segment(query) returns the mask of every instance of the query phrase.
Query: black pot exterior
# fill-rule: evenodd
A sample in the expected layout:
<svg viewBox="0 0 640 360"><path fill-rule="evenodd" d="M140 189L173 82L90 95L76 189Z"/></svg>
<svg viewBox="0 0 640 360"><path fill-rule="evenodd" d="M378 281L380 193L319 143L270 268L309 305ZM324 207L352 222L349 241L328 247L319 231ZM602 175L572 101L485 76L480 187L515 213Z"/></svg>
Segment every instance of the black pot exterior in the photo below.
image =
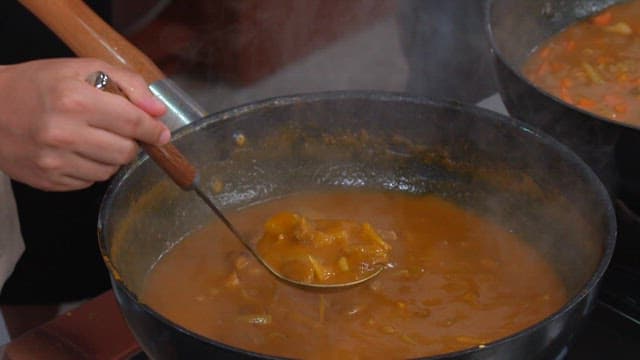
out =
<svg viewBox="0 0 640 360"><path fill-rule="evenodd" d="M624 0L487 0L485 10L486 28L492 49L496 74L502 100L511 115L540 129L568 146L584 160L598 175L616 202L621 237L618 242L614 262L622 267L635 267L640 259L640 245L636 240L640 222L640 167L637 158L640 142L640 129L620 124L582 110L533 85L522 73L520 69L533 50L551 36L576 21Z"/></svg>
<svg viewBox="0 0 640 360"><path fill-rule="evenodd" d="M543 184L556 186L571 206L579 207L581 213L596 214L589 221L595 224L598 233L570 236L572 240L551 238L546 246L560 259L564 280L573 283L569 302L555 314L531 327L509 337L477 348L430 358L435 359L554 359L565 351L579 331L593 307L599 283L612 255L616 235L614 211L606 190L591 171L568 148L521 122L475 107L452 103L439 103L397 94L360 92L344 92L296 96L270 100L221 113L196 123L174 136L178 148L198 153L201 142L195 141L195 150L184 146L201 137L219 145L207 132L212 128L223 135L231 134L225 127L225 122L246 130L254 127L257 135L263 133L270 122L294 117L311 121L315 115L321 126L314 129L366 124L368 129L385 131L390 127L426 143L454 142L453 150L464 156L469 152L488 152L490 158L504 158L519 172L531 174ZM103 203L98 226L101 249L111 273L114 291L128 325L146 353L154 359L269 358L263 355L237 349L200 336L172 322L140 302L132 289L140 288L140 274L133 277L123 271L123 266L141 274L148 270L148 265L140 265L138 256L123 265L114 260L111 237L117 232L114 219L127 217L128 205L139 203L135 196L151 186L146 181L159 174L152 166L145 170L149 161L144 158L123 170L111 185ZM132 250L135 254L164 242L163 236L174 237L160 224L161 232L151 234L148 223L140 227L147 238L151 238L147 247ZM362 122L359 111L375 109L372 122ZM472 147L457 146L457 138L467 137ZM176 201L169 205L162 203L163 214L175 207ZM210 151L206 161L215 161L216 152ZM171 214L168 228L175 227L176 221ZM538 165L543 158L546 162L545 166ZM140 236L133 236L133 240L140 241ZM480 133L487 138L479 141ZM542 227L554 226L545 222ZM256 123L255 117L265 122ZM393 148L395 153L403 148ZM153 218L156 223L164 220ZM221 156L229 155L222 151Z"/></svg>
<svg viewBox="0 0 640 360"><path fill-rule="evenodd" d="M510 114L516 118L523 120L540 129L568 146L588 164L600 178L610 192L615 193L617 189L618 172L615 159L615 151L617 143L623 128L610 122L600 121L587 114L573 109L541 92L525 80L500 58L496 55L495 60L496 75L500 84L500 94L503 101Z"/></svg>
<svg viewBox="0 0 640 360"><path fill-rule="evenodd" d="M137 301L133 295L118 281L113 281L113 288L121 310L130 328L146 355L153 359L160 360L207 359L275 359L265 355L252 353L203 338L168 321L146 306ZM597 293L595 286L587 292L586 296L570 308L565 310L553 318L517 336L477 349L427 358L433 360L455 359L460 360L488 360L505 359L536 360L559 359L567 352L593 307Z"/></svg>
<svg viewBox="0 0 640 360"><path fill-rule="evenodd" d="M220 343L205 339L165 319L146 306L137 301L135 296L130 293L122 283L112 279L113 290L126 322L146 355L153 359L163 360L198 359L251 359L262 357L239 349L232 348Z"/></svg>

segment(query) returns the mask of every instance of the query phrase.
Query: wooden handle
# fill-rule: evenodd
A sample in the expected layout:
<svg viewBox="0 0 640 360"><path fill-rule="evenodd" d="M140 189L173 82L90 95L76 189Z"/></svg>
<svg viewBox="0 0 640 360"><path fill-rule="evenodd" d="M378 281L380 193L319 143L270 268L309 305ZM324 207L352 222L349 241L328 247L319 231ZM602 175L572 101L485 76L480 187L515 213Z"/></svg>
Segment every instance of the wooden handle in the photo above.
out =
<svg viewBox="0 0 640 360"><path fill-rule="evenodd" d="M189 161L173 144L169 143L162 146L158 146L142 143L141 145L144 150L154 161L160 168L162 168L173 181L184 190L191 190L195 184L198 174L196 169Z"/></svg>
<svg viewBox="0 0 640 360"><path fill-rule="evenodd" d="M128 67L142 75L149 84L166 77L161 70L143 53L106 23L85 4L80 0L18 0L52 30L77 56L98 58L111 64Z"/></svg>
<svg viewBox="0 0 640 360"><path fill-rule="evenodd" d="M196 169L187 159L173 144L169 143L162 146L157 146L144 143L140 143L142 147L155 162L160 167L171 177L173 181L183 189L188 190L192 189L198 176ZM87 80L90 84L99 89L129 99L121 89L116 82L112 81L104 72L99 71L88 76Z"/></svg>

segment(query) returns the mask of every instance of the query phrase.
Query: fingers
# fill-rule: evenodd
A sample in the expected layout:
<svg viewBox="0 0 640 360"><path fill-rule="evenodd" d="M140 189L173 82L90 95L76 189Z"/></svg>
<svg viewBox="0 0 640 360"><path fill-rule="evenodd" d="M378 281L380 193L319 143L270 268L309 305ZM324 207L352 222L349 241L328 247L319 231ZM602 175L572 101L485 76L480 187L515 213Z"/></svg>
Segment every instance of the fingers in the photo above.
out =
<svg viewBox="0 0 640 360"><path fill-rule="evenodd" d="M71 169L61 173L61 178L70 179L74 179L81 182L89 182L91 183L99 181L106 181L119 170L119 166L103 164L83 157L78 155L70 155L68 159L65 159L65 163L69 165Z"/></svg>
<svg viewBox="0 0 640 360"><path fill-rule="evenodd" d="M154 117L159 117L167 111L165 105L150 92L148 85L141 76L129 70L105 64L102 71L106 73L121 89L126 95L131 103L136 107L135 112L131 107L123 105L111 109L116 111L117 118L116 121L106 122L97 121L92 124L126 137L132 138L147 143L157 145L163 145L169 141L171 135L169 130L160 121L149 121ZM123 101L114 100L115 103ZM109 106L110 102L103 104Z"/></svg>
<svg viewBox="0 0 640 360"><path fill-rule="evenodd" d="M131 139L155 145L162 145L170 141L170 131L163 123L154 118L163 114L166 110L165 106L150 92L142 77L128 70L115 67L97 60L83 59L80 64L85 71L77 70L76 76L80 78L75 81L59 81L49 95L49 107L52 113L71 115L82 123ZM129 99L99 90L87 83L84 78L98 68L106 73L121 87Z"/></svg>
<svg viewBox="0 0 640 360"><path fill-rule="evenodd" d="M130 139L102 129L90 126L82 128L76 127L74 122L65 123L58 121L56 126L48 129L47 132L41 135L41 141L52 149L63 149L72 152L85 158L102 164L118 166L123 165L133 160L138 152L139 148L136 142Z"/></svg>
<svg viewBox="0 0 640 360"><path fill-rule="evenodd" d="M47 191L68 191L79 190L87 188L95 183L70 177L63 177L58 180L53 180L51 179L44 182L27 183L31 186Z"/></svg>
<svg viewBox="0 0 640 360"><path fill-rule="evenodd" d="M140 75L127 70L115 67L111 67L107 70L102 70L105 72L115 81L127 96L132 103L150 115L154 117L162 116L166 111L165 105L150 92L148 85Z"/></svg>
<svg viewBox="0 0 640 360"><path fill-rule="evenodd" d="M170 133L167 127L163 123L152 117L144 111L130 103L127 99L117 95L102 92L96 89L92 89L87 96L87 101L91 102L92 113L86 115L86 121L90 126L104 130L123 137L154 145L162 145L166 143L170 140Z"/></svg>
<svg viewBox="0 0 640 360"><path fill-rule="evenodd" d="M28 184L49 191L64 191L75 190L85 188L99 181L105 181L118 171L119 166L99 163L76 154L68 152L51 152L37 159L37 174L28 178L36 179Z"/></svg>
<svg viewBox="0 0 640 360"><path fill-rule="evenodd" d="M40 60L3 67L0 77L0 97L4 99L0 108L0 169L15 179L43 189L57 191L78 189L90 186L93 182L104 180L115 173L117 167L132 160L138 152L137 141L161 146L170 140L170 131L156 118L166 111L165 106L151 94L143 78L132 72L95 59L77 59ZM86 82L86 77L97 70L105 72L120 86L129 99L101 91Z"/></svg>
<svg viewBox="0 0 640 360"><path fill-rule="evenodd" d="M120 166L131 162L137 155L139 151L139 147L136 142L128 138L119 136L101 129L94 128L87 130L85 135L73 149L77 154L93 161L108 165Z"/></svg>

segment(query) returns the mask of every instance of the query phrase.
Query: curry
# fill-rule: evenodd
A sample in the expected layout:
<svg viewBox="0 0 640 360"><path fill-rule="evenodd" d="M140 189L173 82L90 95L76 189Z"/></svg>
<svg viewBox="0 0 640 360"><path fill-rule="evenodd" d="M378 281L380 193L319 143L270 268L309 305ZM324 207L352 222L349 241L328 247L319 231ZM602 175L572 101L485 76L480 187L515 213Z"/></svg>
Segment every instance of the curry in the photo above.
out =
<svg viewBox="0 0 640 360"><path fill-rule="evenodd" d="M582 109L613 120L634 125L640 125L640 0L635 0L610 7L592 17L576 23L555 35L535 50L523 66L523 74L537 86L549 92L566 102Z"/></svg>
<svg viewBox="0 0 640 360"><path fill-rule="evenodd" d="M385 243L394 250L387 253L387 268L375 279L353 287L337 290L312 290L289 285L278 280L263 267L216 221L188 235L165 254L148 273L140 300L174 322L201 335L236 347L270 355L299 358L334 359L402 358L421 357L477 347L512 334L542 320L559 309L567 300L566 290L551 265L528 243L507 229L451 202L432 195L413 195L391 192L342 191L300 193L250 206L229 215L240 229L259 232L284 209L311 219L349 219L360 226L366 223L383 235ZM284 220L290 219L291 213L285 213Z"/></svg>
<svg viewBox="0 0 640 360"><path fill-rule="evenodd" d="M368 223L360 223L348 220L334 219L309 219L299 214L288 212L282 212L272 217L266 222L263 235L257 243L257 251L269 266L288 279L292 279L302 283L327 284L340 284L351 283L367 277L385 265L388 260L391 247L383 238L381 234ZM385 231L386 237L396 237L393 231Z"/></svg>

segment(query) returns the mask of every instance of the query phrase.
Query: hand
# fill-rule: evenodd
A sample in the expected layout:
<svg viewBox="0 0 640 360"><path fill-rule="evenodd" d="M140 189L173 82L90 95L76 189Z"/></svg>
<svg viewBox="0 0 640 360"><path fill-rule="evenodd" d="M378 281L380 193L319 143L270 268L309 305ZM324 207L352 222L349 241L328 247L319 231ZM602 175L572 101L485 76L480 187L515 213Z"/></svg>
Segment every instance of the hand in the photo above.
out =
<svg viewBox="0 0 640 360"><path fill-rule="evenodd" d="M85 188L97 181L107 180L123 165L133 160L138 151L137 141L158 145L162 145L170 141L170 132L161 122L155 119L166 111L165 106L151 94L144 80L137 74L94 59L79 58L32 61L16 65L0 66L0 169L14 179L40 189L52 191L65 191ZM103 71L118 83L130 100L96 89L85 81L86 77L96 71Z"/></svg>

